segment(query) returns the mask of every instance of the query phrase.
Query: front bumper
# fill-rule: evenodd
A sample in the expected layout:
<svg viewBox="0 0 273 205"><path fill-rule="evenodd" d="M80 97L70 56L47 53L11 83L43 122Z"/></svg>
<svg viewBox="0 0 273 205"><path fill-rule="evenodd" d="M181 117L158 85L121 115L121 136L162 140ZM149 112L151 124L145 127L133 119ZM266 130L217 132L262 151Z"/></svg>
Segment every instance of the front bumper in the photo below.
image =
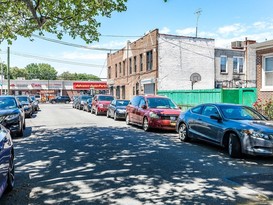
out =
<svg viewBox="0 0 273 205"><path fill-rule="evenodd" d="M254 138L249 136L244 136L243 140L242 141L242 152L247 154L261 156L273 156L273 139L269 140L271 139Z"/></svg>
<svg viewBox="0 0 273 205"><path fill-rule="evenodd" d="M157 119L150 119L149 123L149 127L158 129L167 130L175 131L176 129L176 121L167 120Z"/></svg>

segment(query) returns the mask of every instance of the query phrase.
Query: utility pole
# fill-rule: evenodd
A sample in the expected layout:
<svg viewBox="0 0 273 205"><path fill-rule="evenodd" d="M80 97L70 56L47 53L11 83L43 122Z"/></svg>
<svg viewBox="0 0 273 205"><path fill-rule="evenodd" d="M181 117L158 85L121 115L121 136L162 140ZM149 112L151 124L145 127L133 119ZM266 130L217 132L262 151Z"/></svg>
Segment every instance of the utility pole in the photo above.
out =
<svg viewBox="0 0 273 205"><path fill-rule="evenodd" d="M10 47L8 47L7 50L7 76L8 86L7 84L8 88L8 95L12 94L10 92Z"/></svg>
<svg viewBox="0 0 273 205"><path fill-rule="evenodd" d="M199 17L201 14L202 10L200 8L195 12L196 18L197 16L196 23L196 37L195 35L196 39L198 35L197 36L198 32L198 25Z"/></svg>

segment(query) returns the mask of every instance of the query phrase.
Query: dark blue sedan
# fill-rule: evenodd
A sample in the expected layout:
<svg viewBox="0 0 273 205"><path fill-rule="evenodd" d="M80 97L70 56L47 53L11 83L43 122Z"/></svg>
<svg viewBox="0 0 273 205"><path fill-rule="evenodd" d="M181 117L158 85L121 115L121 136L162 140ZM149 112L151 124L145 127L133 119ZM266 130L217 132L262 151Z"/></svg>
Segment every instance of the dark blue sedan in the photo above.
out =
<svg viewBox="0 0 273 205"><path fill-rule="evenodd" d="M128 105L130 101L128 100L118 100L114 99L110 104L107 111L107 117L111 117L115 119L113 120L121 119L125 119L126 110L126 106Z"/></svg>
<svg viewBox="0 0 273 205"><path fill-rule="evenodd" d="M192 139L198 139L222 146L227 148L229 155L236 158L241 156L243 153L253 155L273 156L273 121L270 121L265 117L254 109L250 107L241 105L213 103L211 104L203 104L192 108L187 111L180 114L176 125L176 129L179 134L180 141L189 141Z"/></svg>
<svg viewBox="0 0 273 205"><path fill-rule="evenodd" d="M10 133L10 131L4 127L5 126L0 125L0 197L2 196L5 191L10 191L13 189L14 185L14 149L12 139Z"/></svg>

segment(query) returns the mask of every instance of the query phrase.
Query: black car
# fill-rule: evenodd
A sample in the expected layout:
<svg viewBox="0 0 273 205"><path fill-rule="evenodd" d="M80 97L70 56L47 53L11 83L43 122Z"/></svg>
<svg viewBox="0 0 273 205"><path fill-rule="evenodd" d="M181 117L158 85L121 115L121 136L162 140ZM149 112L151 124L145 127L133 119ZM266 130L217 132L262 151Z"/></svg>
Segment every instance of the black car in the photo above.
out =
<svg viewBox="0 0 273 205"><path fill-rule="evenodd" d="M77 109L83 110L84 103L89 99L92 99L92 96L90 95L80 95L78 98L76 103L75 106Z"/></svg>
<svg viewBox="0 0 273 205"><path fill-rule="evenodd" d="M58 96L56 97L52 99L51 98L49 102L53 104L58 103L66 103L67 104L71 102L71 100L69 96Z"/></svg>
<svg viewBox="0 0 273 205"><path fill-rule="evenodd" d="M202 104L188 110L188 111L181 113L177 121L176 128L179 137L181 141L189 141L192 139L198 139L202 140L225 147L231 157L239 157L243 154L270 156L273 156L273 121L270 121L254 109L250 107L241 105L220 103L210 103L208 104Z"/></svg>
<svg viewBox="0 0 273 205"><path fill-rule="evenodd" d="M12 136L23 136L23 131L25 128L25 114L20 103L15 96L0 96L0 123L8 129L10 130Z"/></svg>
<svg viewBox="0 0 273 205"><path fill-rule="evenodd" d="M39 109L39 101L34 97L36 96L30 96L31 101L32 99L32 103L33 107L32 105L34 111L38 111Z"/></svg>
<svg viewBox="0 0 273 205"><path fill-rule="evenodd" d="M16 96L16 97L22 106L24 110L25 114L25 117L31 118L34 111L34 105L30 97L29 96L19 95L20 96Z"/></svg>
<svg viewBox="0 0 273 205"><path fill-rule="evenodd" d="M92 102L92 98L88 98L85 102L84 100L83 109L84 111L91 112Z"/></svg>
<svg viewBox="0 0 273 205"><path fill-rule="evenodd" d="M115 119L113 120L121 119L125 119L126 110L126 106L128 105L130 101L128 100L113 100L110 104L107 111L107 117L112 117Z"/></svg>

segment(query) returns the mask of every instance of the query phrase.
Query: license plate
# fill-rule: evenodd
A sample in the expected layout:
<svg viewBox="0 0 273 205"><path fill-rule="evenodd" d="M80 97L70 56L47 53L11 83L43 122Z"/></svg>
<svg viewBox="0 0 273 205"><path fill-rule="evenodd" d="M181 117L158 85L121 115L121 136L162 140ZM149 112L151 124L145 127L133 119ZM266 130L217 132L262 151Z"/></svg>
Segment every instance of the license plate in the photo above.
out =
<svg viewBox="0 0 273 205"><path fill-rule="evenodd" d="M175 126L176 124L176 122L171 122L170 124L171 126Z"/></svg>

